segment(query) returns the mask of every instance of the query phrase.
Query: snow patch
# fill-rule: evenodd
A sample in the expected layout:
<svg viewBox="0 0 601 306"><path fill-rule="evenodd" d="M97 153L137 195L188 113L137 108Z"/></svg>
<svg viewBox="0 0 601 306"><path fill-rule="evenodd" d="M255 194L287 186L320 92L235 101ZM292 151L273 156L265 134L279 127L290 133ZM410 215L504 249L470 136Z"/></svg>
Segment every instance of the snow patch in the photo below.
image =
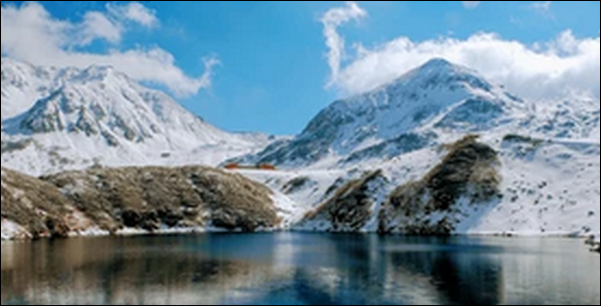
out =
<svg viewBox="0 0 601 306"><path fill-rule="evenodd" d="M32 238L23 227L11 221L6 219L1 219L1 240L5 241L7 240L11 240L25 238Z"/></svg>
<svg viewBox="0 0 601 306"><path fill-rule="evenodd" d="M96 226L92 226L94 227L91 227L79 230L73 231L69 233L69 237L103 237L110 236L110 232L105 230L103 230Z"/></svg>
<svg viewBox="0 0 601 306"><path fill-rule="evenodd" d="M277 210L278 216L282 221L281 225L281 229L290 229L291 225L301 220L303 216L303 211L299 208L297 204L284 195L279 192L274 191L271 198Z"/></svg>
<svg viewBox="0 0 601 306"><path fill-rule="evenodd" d="M133 236L156 235L160 235L181 234L196 234L208 232L214 232L207 228L202 227L186 228L177 228L179 227L171 228L164 227L158 230L150 232L140 229L130 228L126 228L118 230L114 235L121 236ZM216 233L220 231L215 230Z"/></svg>

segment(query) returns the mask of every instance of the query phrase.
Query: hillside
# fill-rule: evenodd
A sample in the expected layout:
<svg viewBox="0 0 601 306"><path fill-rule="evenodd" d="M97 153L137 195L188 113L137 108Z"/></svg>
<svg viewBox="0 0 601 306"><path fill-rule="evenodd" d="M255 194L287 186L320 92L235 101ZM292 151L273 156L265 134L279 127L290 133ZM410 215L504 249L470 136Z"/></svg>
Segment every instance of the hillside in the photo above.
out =
<svg viewBox="0 0 601 306"><path fill-rule="evenodd" d="M94 169L78 172L69 172L37 179L2 168L2 239L27 239L32 238L139 233L185 232L191 231L226 230L252 231L282 227L285 215L276 209L273 193L267 188L236 174L228 174L214 169L199 167L169 168L148 167L144 168Z"/></svg>

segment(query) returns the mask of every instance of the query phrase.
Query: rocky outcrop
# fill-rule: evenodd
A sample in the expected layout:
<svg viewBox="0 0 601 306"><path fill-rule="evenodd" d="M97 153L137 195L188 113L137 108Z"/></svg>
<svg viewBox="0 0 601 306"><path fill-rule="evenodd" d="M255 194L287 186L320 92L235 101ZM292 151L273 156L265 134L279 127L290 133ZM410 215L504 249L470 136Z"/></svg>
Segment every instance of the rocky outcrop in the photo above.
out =
<svg viewBox="0 0 601 306"><path fill-rule="evenodd" d="M335 184L329 189L326 201L307 213L301 221L292 228L299 230L339 232L368 232L377 231L382 234L427 235L449 235L457 232L457 227L467 218L473 217L485 207L492 206L501 199L500 183L501 178L497 170L500 166L497 152L488 145L478 142L478 137L470 135L452 144L441 147L448 153L440 163L424 175L422 179L408 182L395 188L381 171L370 172L357 179L341 184Z"/></svg>
<svg viewBox="0 0 601 306"><path fill-rule="evenodd" d="M260 229L277 227L280 222L268 188L236 174L229 174L218 170L200 167L169 168L148 167L144 168L94 169L77 172L68 172L38 179L30 177L2 168L2 219L24 228L30 238L51 237L64 237L93 229L115 234L126 228L152 232L167 229L203 229L211 227L227 230L255 231Z"/></svg>
<svg viewBox="0 0 601 306"><path fill-rule="evenodd" d="M285 184L282 188L282 192L285 194L291 194L308 187L315 184L309 177L303 176L302 177L298 177L291 180Z"/></svg>
<svg viewBox="0 0 601 306"><path fill-rule="evenodd" d="M601 250L599 239L599 237L592 236L587 239L585 243L590 246L591 246L591 251L594 252L600 253L600 248Z"/></svg>
<svg viewBox="0 0 601 306"><path fill-rule="evenodd" d="M362 178L348 182L341 187L337 189L333 196L312 211L308 212L303 220L297 228L314 229L337 232L356 232L361 231L372 217L374 213L374 209L378 203L377 195L381 193L380 190L388 181L381 171L376 171L365 174Z"/></svg>
<svg viewBox="0 0 601 306"><path fill-rule="evenodd" d="M74 209L69 202L60 192L56 187L44 181L4 169L2 169L1 188L1 214L3 222L3 233L7 223L19 228L18 238L63 237L68 234L68 229L75 224L68 224L69 216L73 214Z"/></svg>
<svg viewBox="0 0 601 306"><path fill-rule="evenodd" d="M499 185L502 179L496 170L499 164L497 152L487 145L478 142L476 136L468 136L456 143L445 147L448 152L447 156L434 168L420 180L407 183L393 191L379 213L379 233L399 233L413 235L448 235L454 232L456 226L465 215L467 209L499 199L500 195Z"/></svg>

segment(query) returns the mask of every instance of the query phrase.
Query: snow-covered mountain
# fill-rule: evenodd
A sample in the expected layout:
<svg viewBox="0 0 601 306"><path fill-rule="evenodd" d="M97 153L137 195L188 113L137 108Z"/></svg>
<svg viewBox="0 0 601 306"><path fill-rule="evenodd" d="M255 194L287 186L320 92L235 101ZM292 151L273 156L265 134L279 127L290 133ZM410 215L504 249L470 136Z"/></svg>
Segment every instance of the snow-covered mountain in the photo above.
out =
<svg viewBox="0 0 601 306"><path fill-rule="evenodd" d="M36 175L68 169L76 169L96 165L114 166L127 165L169 165L196 164L215 165L225 159L259 150L271 141L270 137L254 134L232 134L219 130L186 110L164 93L146 88L111 67L93 67L83 70L71 68L66 69L42 68L2 58L2 165L13 169Z"/></svg>
<svg viewBox="0 0 601 306"><path fill-rule="evenodd" d="M371 92L333 103L318 114L300 135L293 139L276 142L257 155L246 156L241 160L252 163L265 162L289 168L296 168L310 166L314 168L337 168L363 162L370 159L388 160L403 154L451 141L468 133L478 133L502 130L509 131L521 130L532 136L563 138L584 138L598 136L599 116L598 102L592 101L565 102L557 104L540 104L527 102L505 91L503 87L492 84L475 72L467 68L455 65L441 59L434 59L401 77L395 81Z"/></svg>
<svg viewBox="0 0 601 306"><path fill-rule="evenodd" d="M377 231L381 214L388 215L394 209L383 210L396 190L402 194L415 186L421 186L418 194L429 195L434 175L450 175L443 171L449 151L445 148L470 134L479 134L478 142L472 146L496 152L495 165L479 169L497 182L498 198L480 202L470 198L469 192L456 200L449 210L442 212L427 211L418 219L403 222L431 225L450 220L455 233L494 234L504 233L537 235L552 234L586 235L599 232L599 155L599 101L562 101L558 103L525 101L509 93L502 87L488 82L474 71L436 58L393 82L374 91L334 103L318 114L301 134L293 139L274 143L260 153L243 157L245 162L271 162L291 171L276 173L261 173L246 170L245 174L286 194L298 209L294 219L298 230L337 230L360 227L359 231ZM364 173L380 173L375 181L365 180ZM429 232L431 228L418 227L411 230ZM481 167L476 159L470 167ZM340 224L340 220L352 220L347 224ZM348 216L362 216L360 220Z"/></svg>
<svg viewBox="0 0 601 306"><path fill-rule="evenodd" d="M475 72L463 67L455 66L444 60L435 59L403 76L394 82L371 92L334 103L319 113L299 136L287 142L274 144L253 158L263 161L293 167L310 165L324 161L339 163L354 163L370 157L389 158L431 145L438 137L434 130L456 130L464 133L490 128L519 116L525 107L524 102L505 92L499 87L493 86Z"/></svg>

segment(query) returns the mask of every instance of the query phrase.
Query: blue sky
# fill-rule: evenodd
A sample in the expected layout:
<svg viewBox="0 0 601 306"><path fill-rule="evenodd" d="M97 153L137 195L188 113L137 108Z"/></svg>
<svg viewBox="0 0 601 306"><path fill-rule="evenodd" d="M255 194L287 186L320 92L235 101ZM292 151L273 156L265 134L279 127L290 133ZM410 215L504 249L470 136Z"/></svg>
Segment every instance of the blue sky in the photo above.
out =
<svg viewBox="0 0 601 306"><path fill-rule="evenodd" d="M600 1L552 2L483 2L474 7L458 1L435 2L413 1L376 1L355 3L361 14L335 24L336 36L347 41L343 50L347 55L339 60L340 76L332 80L332 67L328 65L329 47L325 44L323 18L327 12L335 8L348 9L350 4L340 1L304 2L221 1L217 2L178 2L144 1L139 3L142 15L129 11L117 9L124 5L100 1L82 2L47 1L39 4L48 13L43 22L59 21L77 25L92 11L106 15L118 26L97 32L83 43L58 45L65 52L103 54L114 52L160 50L174 59L163 75L177 74L176 79L164 80L161 76L147 77L140 71L138 79L149 82L174 94L184 106L213 124L228 131L259 131L277 134L299 133L316 113L336 99L367 90L390 80L430 57L439 55L483 71L486 76L496 81L512 84L511 77L522 83L529 80L545 66L563 67L561 73L580 71L593 59L592 68L581 73L584 80L597 72L595 82L599 83L599 49ZM2 54L31 61L29 52L19 51L20 41L5 39L5 25L11 21L5 8L15 4L17 12L22 9L22 3L2 1ZM516 74L501 75L482 61L504 63L511 60L516 67L531 64L529 58L541 59L538 65ZM176 85L205 74L203 59L216 58L221 63L213 67L212 73L182 89ZM400 48L391 46L401 37L414 44ZM591 90L592 98L598 98L598 86L588 84L581 91ZM375 59L385 59L395 64L381 66L367 64ZM479 48L494 58L469 55ZM574 86L565 79L553 79L548 82ZM516 81L515 91L523 95L529 95ZM434 50L422 42L436 43L439 49ZM508 50L505 55L494 55L499 48ZM450 46L456 47L455 53L446 53ZM91 61L102 65L102 56Z"/></svg>

